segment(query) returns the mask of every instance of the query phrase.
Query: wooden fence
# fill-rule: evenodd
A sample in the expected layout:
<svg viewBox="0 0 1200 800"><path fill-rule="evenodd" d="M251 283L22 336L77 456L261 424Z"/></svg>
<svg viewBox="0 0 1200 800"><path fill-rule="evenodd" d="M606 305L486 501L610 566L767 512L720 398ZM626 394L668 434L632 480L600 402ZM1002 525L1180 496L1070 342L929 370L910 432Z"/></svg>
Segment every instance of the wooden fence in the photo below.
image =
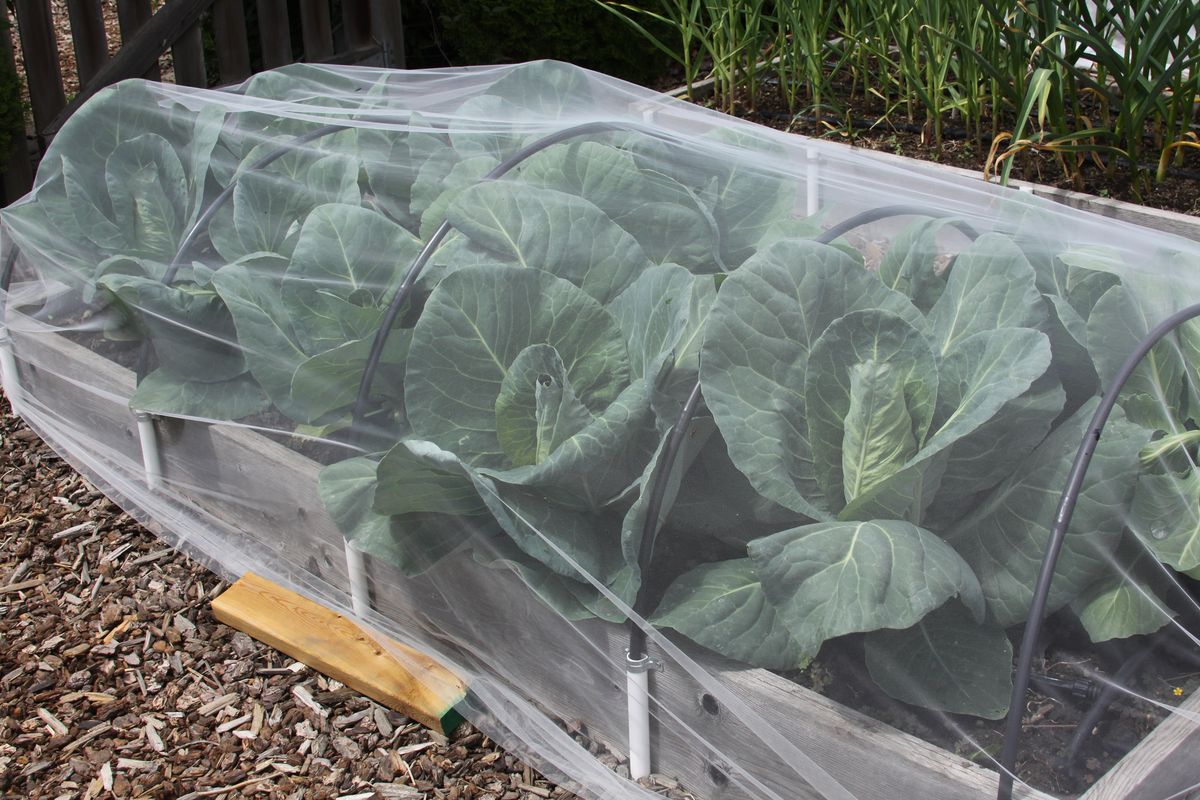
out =
<svg viewBox="0 0 1200 800"><path fill-rule="evenodd" d="M373 63L400 67L404 62L400 0L167 0L154 12L150 0L115 0L122 45L110 59L101 0L66 0L80 89L68 102L64 87L61 62L49 0L9 0L0 32L0 99L9 113L0 118L0 139L8 138L8 151L0 154L4 203L12 202L31 187L34 166L56 131L85 100L104 87L132 76L160 79L159 58L170 51L175 83L190 86L225 85L242 81L258 69L267 69L298 61L330 63ZM19 36L33 126L29 131L21 103L14 50L14 34ZM246 21L250 10L257 12L257 36L252 37ZM300 37L294 42L291 34L298 14ZM211 33L207 48L205 32Z"/></svg>

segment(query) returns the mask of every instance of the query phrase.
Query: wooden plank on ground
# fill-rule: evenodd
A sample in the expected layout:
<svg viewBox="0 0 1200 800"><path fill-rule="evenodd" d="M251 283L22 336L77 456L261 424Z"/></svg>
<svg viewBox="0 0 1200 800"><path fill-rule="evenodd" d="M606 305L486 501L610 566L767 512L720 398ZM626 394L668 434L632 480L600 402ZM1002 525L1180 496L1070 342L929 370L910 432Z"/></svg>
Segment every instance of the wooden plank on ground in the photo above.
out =
<svg viewBox="0 0 1200 800"><path fill-rule="evenodd" d="M467 690L461 680L424 654L396 642L381 644L348 618L249 572L212 602L213 616L357 691L444 734L450 734L463 719L454 707L464 699Z"/></svg>
<svg viewBox="0 0 1200 800"><path fill-rule="evenodd" d="M1177 713L1164 721L1089 789L1079 800L1163 800L1167 798L1186 800L1200 796L1200 692L1195 692L1180 705Z"/></svg>
<svg viewBox="0 0 1200 800"><path fill-rule="evenodd" d="M80 85L86 85L108 59L107 40L102 13L101 0L67 0L67 5Z"/></svg>
<svg viewBox="0 0 1200 800"><path fill-rule="evenodd" d="M257 5L263 65L268 69L292 63L293 59L288 10L288 0L257 0Z"/></svg>

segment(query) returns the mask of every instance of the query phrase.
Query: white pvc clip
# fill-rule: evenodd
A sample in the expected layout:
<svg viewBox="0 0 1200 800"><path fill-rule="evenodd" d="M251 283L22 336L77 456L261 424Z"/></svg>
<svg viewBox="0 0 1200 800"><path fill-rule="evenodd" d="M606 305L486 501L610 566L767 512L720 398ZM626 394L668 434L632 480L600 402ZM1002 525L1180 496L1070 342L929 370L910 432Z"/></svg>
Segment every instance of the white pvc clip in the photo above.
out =
<svg viewBox="0 0 1200 800"><path fill-rule="evenodd" d="M363 617L371 608L364 556L361 551L355 548L349 540L345 542L345 551L352 606L355 616Z"/></svg>
<svg viewBox="0 0 1200 800"><path fill-rule="evenodd" d="M630 776L634 781L646 777L650 774L651 762L649 723L649 671L662 671L662 664L646 655L637 659L631 658L627 649L626 654L627 705L629 736L629 764Z"/></svg>
<svg viewBox="0 0 1200 800"><path fill-rule="evenodd" d="M819 155L816 148L808 147L805 152L807 165L806 176L806 216L813 216L819 211Z"/></svg>
<svg viewBox="0 0 1200 800"><path fill-rule="evenodd" d="M161 458L157 432L154 425L154 418L150 413L143 411L136 411L135 415L143 461L145 482L147 487L150 491L157 491L161 489L163 476Z"/></svg>
<svg viewBox="0 0 1200 800"><path fill-rule="evenodd" d="M0 383L14 413L19 413L21 390L11 338L6 329L0 329Z"/></svg>

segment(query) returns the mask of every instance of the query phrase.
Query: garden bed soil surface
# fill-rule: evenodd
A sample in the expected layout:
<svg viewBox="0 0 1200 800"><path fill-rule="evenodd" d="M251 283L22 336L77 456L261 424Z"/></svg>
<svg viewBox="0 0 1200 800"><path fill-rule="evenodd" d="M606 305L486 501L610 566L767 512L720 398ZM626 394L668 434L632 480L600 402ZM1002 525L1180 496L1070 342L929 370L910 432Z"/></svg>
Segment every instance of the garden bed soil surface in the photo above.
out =
<svg viewBox="0 0 1200 800"><path fill-rule="evenodd" d="M767 86L752 108L743 96L736 101L734 113L743 118L771 128L850 145L982 172L987 162L991 140L978 142L963 131L954 131L954 121L947 121L942 143L937 146L921 132L920 118L910 123L901 111L887 112L875 98L846 100L844 96L832 98L841 112L827 112L819 123L808 110L792 114L773 86ZM1200 157L1188 150L1181 171L1187 175L1169 174L1163 183L1153 183L1149 191L1139 196L1120 173L1111 177L1089 160L1083 165L1081 185L1065 175L1055 156L1047 153L1021 153L1014 164L1011 178L1192 215L1200 215ZM698 101L709 107L715 107L711 99ZM1009 124L999 126L1001 131L1012 130ZM985 131L990 131L990 123L985 125Z"/></svg>
<svg viewBox="0 0 1200 800"><path fill-rule="evenodd" d="M556 786L467 724L448 739L347 689L211 618L210 603L226 586L200 564L165 546L64 463L0 402L0 796L25 798L250 797L320 800L345 796L415 800L570 800L576 796Z"/></svg>

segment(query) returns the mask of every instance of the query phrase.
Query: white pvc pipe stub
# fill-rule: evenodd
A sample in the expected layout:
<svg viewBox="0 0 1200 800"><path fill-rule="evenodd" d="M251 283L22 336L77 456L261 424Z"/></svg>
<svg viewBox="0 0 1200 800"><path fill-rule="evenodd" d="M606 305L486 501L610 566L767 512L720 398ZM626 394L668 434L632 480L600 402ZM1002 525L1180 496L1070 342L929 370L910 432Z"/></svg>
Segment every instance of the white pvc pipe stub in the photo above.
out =
<svg viewBox="0 0 1200 800"><path fill-rule="evenodd" d="M14 413L19 414L19 408L21 400L20 393L20 386L15 357L11 339L6 331L0 331L0 383Z"/></svg>
<svg viewBox="0 0 1200 800"><path fill-rule="evenodd" d="M152 415L143 411L136 411L135 415L143 461L145 484L150 491L158 491L162 485L162 465L157 432L155 428Z"/></svg>
<svg viewBox="0 0 1200 800"><path fill-rule="evenodd" d="M651 771L649 696L649 672L662 667L657 661L647 656L636 659L630 658L627 650L626 659L629 765L630 776L634 781L647 777Z"/></svg>
<svg viewBox="0 0 1200 800"><path fill-rule="evenodd" d="M345 542L345 551L352 607L356 616L363 617L370 609L370 599L365 567L365 561L362 552L355 548L349 540Z"/></svg>
<svg viewBox="0 0 1200 800"><path fill-rule="evenodd" d="M805 150L807 164L806 175L806 216L814 216L819 209L819 187L820 183L819 170L819 155L817 149L810 147Z"/></svg>

